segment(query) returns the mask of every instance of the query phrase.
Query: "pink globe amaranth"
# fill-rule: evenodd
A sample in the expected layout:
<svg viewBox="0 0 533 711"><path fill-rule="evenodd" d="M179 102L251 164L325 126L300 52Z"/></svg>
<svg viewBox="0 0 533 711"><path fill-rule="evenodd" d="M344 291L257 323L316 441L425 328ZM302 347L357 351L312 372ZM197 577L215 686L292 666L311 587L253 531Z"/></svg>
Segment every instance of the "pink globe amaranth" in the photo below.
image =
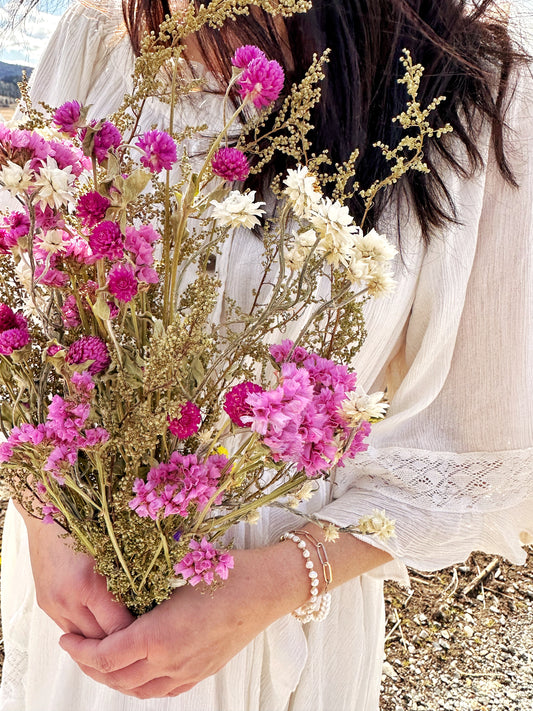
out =
<svg viewBox="0 0 533 711"><path fill-rule="evenodd" d="M227 393L225 397L223 408L233 423L240 427L245 427L250 425L242 421L242 417L251 417L253 414L252 406L248 404L247 399L250 394L263 393L263 388L259 385L250 381L246 381L231 388Z"/></svg>
<svg viewBox="0 0 533 711"><path fill-rule="evenodd" d="M179 439L186 439L194 434L198 431L201 420L201 413L197 405L188 400L181 408L179 417L174 419L168 419L168 428L171 433Z"/></svg>
<svg viewBox="0 0 533 711"><path fill-rule="evenodd" d="M283 87L284 79L284 73L280 64L274 60L269 61L264 57L258 57L250 62L244 70L237 81L240 86L239 92L243 100L249 98L256 108L260 109L269 105L277 99Z"/></svg>
<svg viewBox="0 0 533 711"><path fill-rule="evenodd" d="M100 373L104 371L109 367L111 360L106 343L101 339L95 336L84 336L71 344L69 348L66 359L70 364L81 364L90 360L94 361L88 366L87 371L92 375Z"/></svg>
<svg viewBox="0 0 533 711"><path fill-rule="evenodd" d="M0 354L6 355L10 355L14 352L23 348L30 343L30 335L26 328L12 328L4 331L0 333Z"/></svg>
<svg viewBox="0 0 533 711"><path fill-rule="evenodd" d="M59 129L61 131L71 135L75 135L80 125L81 109L81 104L77 101L70 101L63 104L57 109L53 115L53 121Z"/></svg>
<svg viewBox="0 0 533 711"><path fill-rule="evenodd" d="M249 165L246 156L240 150L230 147L226 147L218 150L215 154L212 160L212 169L214 174L228 181L244 181L247 177L249 173Z"/></svg>
<svg viewBox="0 0 533 711"><path fill-rule="evenodd" d="M144 154L140 160L141 164L153 173L157 173L164 169L169 171L177 160L177 154L176 145L173 138L164 131L156 130L151 130L140 136L136 144Z"/></svg>
<svg viewBox="0 0 533 711"><path fill-rule="evenodd" d="M20 328L26 325L24 317L20 314L17 316L7 304L1 303L0 306L0 332L10 329L16 328Z"/></svg>
<svg viewBox="0 0 533 711"><path fill-rule="evenodd" d="M133 299L138 294L138 281L135 274L135 270L130 264L116 264L111 269L108 276L108 291L120 301L127 303Z"/></svg>
<svg viewBox="0 0 533 711"><path fill-rule="evenodd" d="M111 260L121 259L124 254L124 238L118 223L111 221L105 221L95 226L89 238L89 245L93 253L95 259L107 258Z"/></svg>
<svg viewBox="0 0 533 711"><path fill-rule="evenodd" d="M265 57L264 53L257 47L253 45L245 45L236 49L231 62L235 67L243 69L247 67L252 60L262 57Z"/></svg>
<svg viewBox="0 0 533 711"><path fill-rule="evenodd" d="M110 205L110 200L96 191L90 191L81 196L78 200L76 212L84 227L92 228L104 220L106 212Z"/></svg>
<svg viewBox="0 0 533 711"><path fill-rule="evenodd" d="M109 150L113 148L117 148L121 145L122 137L118 128L108 121L104 121L100 128L94 135L93 153L97 161L101 163L107 159ZM87 129L83 129L80 134L82 141L85 137ZM98 121L91 121L91 127L97 126Z"/></svg>

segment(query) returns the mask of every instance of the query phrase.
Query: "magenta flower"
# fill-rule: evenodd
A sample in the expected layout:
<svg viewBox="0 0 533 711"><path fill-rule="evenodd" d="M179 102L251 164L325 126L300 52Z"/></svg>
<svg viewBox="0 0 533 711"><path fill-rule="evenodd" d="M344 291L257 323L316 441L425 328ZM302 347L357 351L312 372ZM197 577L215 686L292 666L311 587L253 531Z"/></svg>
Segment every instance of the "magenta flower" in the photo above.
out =
<svg viewBox="0 0 533 711"><path fill-rule="evenodd" d="M60 131L74 136L80 126L81 104L77 101L71 101L65 103L56 110L52 117L54 122Z"/></svg>
<svg viewBox="0 0 533 711"><path fill-rule="evenodd" d="M249 98L253 103L256 108L260 109L269 105L277 99L283 87L284 79L284 73L282 67L274 60L269 61L264 57L258 57L250 62L246 67L237 81L240 86L240 95L243 100Z"/></svg>
<svg viewBox="0 0 533 711"><path fill-rule="evenodd" d="M247 67L252 60L259 58L265 58L264 53L257 47L253 45L245 45L238 48L235 52L231 62L235 67L243 69Z"/></svg>
<svg viewBox="0 0 533 711"><path fill-rule="evenodd" d="M154 260L153 253L153 244L160 239L159 233L150 225L143 225L139 228L129 227L126 228L125 248L133 255L136 266L148 266L152 265Z"/></svg>
<svg viewBox="0 0 533 711"><path fill-rule="evenodd" d="M49 503L42 506L42 511L43 517L42 522L45 524L50 524L54 522L54 516L60 513L60 510L56 506L51 503Z"/></svg>
<svg viewBox="0 0 533 711"><path fill-rule="evenodd" d="M183 455L177 451L172 453L168 463L160 463L149 471L146 480L136 479L132 490L136 495L128 504L140 517L149 517L154 520L176 514L185 519L189 514L191 505L198 509L205 507L217 490L220 476L228 461L224 455L211 455L203 462L199 461L197 455ZM214 503L220 503L222 494L220 494Z"/></svg>
<svg viewBox="0 0 533 711"><path fill-rule="evenodd" d="M234 559L231 554L218 551L204 536L200 543L193 539L188 545L192 552L187 553L181 561L173 566L176 575L181 575L190 585L194 586L203 580L208 585L212 584L216 575L223 580L227 579L229 572L234 566Z"/></svg>
<svg viewBox="0 0 533 711"><path fill-rule="evenodd" d="M53 267L47 268L45 263L36 266L35 273L35 281L41 285L59 288L65 287L69 283L70 279L67 273Z"/></svg>
<svg viewBox="0 0 533 711"><path fill-rule="evenodd" d="M200 409L192 401L187 401L181 408L179 417L174 419L168 419L168 428L171 433L179 439L186 439L194 434L198 431L201 420L201 416Z"/></svg>
<svg viewBox="0 0 533 711"><path fill-rule="evenodd" d="M212 169L214 174L228 181L244 181L249 173L249 166L246 156L239 149L228 147L219 149L215 154L212 160Z"/></svg>
<svg viewBox="0 0 533 711"><path fill-rule="evenodd" d="M289 355L294 345L293 341L286 339L280 344L270 346L269 351L271 355L277 363L282 363L288 360L298 364L302 363L310 355L307 350L299 346L294 349L289 359Z"/></svg>
<svg viewBox="0 0 533 711"><path fill-rule="evenodd" d="M133 299L138 292L138 282L136 277L134 268L128 264L116 264L110 271L108 277L108 291L120 301L127 303Z"/></svg>
<svg viewBox="0 0 533 711"><path fill-rule="evenodd" d="M18 244L18 240L22 237L26 236L29 232L30 222L27 214L20 212L13 212L3 219L2 225L0 228L0 250L5 253Z"/></svg>
<svg viewBox="0 0 533 711"><path fill-rule="evenodd" d="M72 174L79 177L84 170L89 170L91 166L90 159L87 158L80 149L76 148L71 144L69 145L63 141L56 141L54 142L49 142L49 156L56 160L59 169L63 170L70 166Z"/></svg>
<svg viewBox="0 0 533 711"><path fill-rule="evenodd" d="M57 344L52 344L46 349L46 353L47 355L52 357L64 349L63 347Z"/></svg>
<svg viewBox="0 0 533 711"><path fill-rule="evenodd" d="M21 349L30 343L30 336L28 331L23 329L16 328L14 329L9 329L0 333L0 354L5 355L11 355L13 352Z"/></svg>
<svg viewBox="0 0 533 711"><path fill-rule="evenodd" d="M170 170L177 160L177 154L175 142L169 134L163 131L155 130L147 132L140 136L136 144L144 153L140 160L142 164L153 173L157 173L164 169Z"/></svg>
<svg viewBox="0 0 533 711"><path fill-rule="evenodd" d="M96 191L91 191L79 197L77 204L77 208L76 212L84 227L91 228L104 220L106 212L110 205L110 200Z"/></svg>
<svg viewBox="0 0 533 711"><path fill-rule="evenodd" d="M35 219L36 227L40 228L44 233L56 229L61 229L65 227L65 224L60 213L55 211L48 205L43 209L38 202L35 206Z"/></svg>
<svg viewBox="0 0 533 711"><path fill-rule="evenodd" d="M0 354L5 355L10 355L15 351L23 348L30 343L30 336L27 326L27 321L21 313L15 313L5 304L0 304Z"/></svg>
<svg viewBox="0 0 533 711"><path fill-rule="evenodd" d="M111 360L106 343L98 337L94 336L83 336L72 344L69 348L67 355L67 362L74 364L82 364L92 360L90 365L87 367L87 371L92 375L100 373L104 371L109 367Z"/></svg>
<svg viewBox="0 0 533 711"><path fill-rule="evenodd" d="M118 223L110 221L104 221L97 225L93 230L89 238L89 245L91 248L95 259L107 258L111 260L123 259L124 253L124 239Z"/></svg>
<svg viewBox="0 0 533 711"><path fill-rule="evenodd" d="M250 418L253 414L252 407L248 404L247 397L252 393L262 393L263 389L259 384L248 381L232 387L227 393L225 397L223 408L233 423L240 427L250 426L242 421L242 417L246 417Z"/></svg>
<svg viewBox="0 0 533 711"><path fill-rule="evenodd" d="M94 146L93 150L96 160L100 163L107 159L108 153L112 148L118 148L123 140L119 130L110 121L105 121L99 130L95 133L94 140ZM86 134L86 130L84 128L80 134L83 141ZM90 126L95 126L98 122L92 121Z"/></svg>

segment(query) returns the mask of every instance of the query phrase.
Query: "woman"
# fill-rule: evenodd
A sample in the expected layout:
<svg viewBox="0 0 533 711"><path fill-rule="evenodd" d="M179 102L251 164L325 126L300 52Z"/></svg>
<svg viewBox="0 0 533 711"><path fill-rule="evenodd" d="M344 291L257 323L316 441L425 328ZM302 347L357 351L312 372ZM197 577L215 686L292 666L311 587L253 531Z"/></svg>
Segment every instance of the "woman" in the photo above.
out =
<svg viewBox="0 0 533 711"><path fill-rule="evenodd" d="M372 538L346 536L326 546L333 571L332 613L323 621L303 625L291 614L310 594L301 552L292 539L279 542L280 534L300 526L298 519L283 511L265 511L257 527L241 525L235 532L235 570L212 597L190 587L178 589L172 598L136 621L108 595L89 558L73 553L53 527L27 521L34 588L22 518L11 509L6 523L2 587L6 657L0 707L1 711L124 710L192 711L308 711L377 711L383 644L383 578L405 579L405 564L430 571L464 560L473 549L490 551L523 563L522 545L533 532L532 368L527 366L533 347L529 326L533 312L532 258L533 122L529 101L531 77L510 46L504 23L493 18L491 1L469 14L462 0L322 0L311 13L274 24L257 15L239 21L220 37L206 34L189 51L189 58L219 72L234 45L254 41L298 76L314 50L333 47L322 107L314 119L316 149L331 148L334 160L344 160L355 145L362 147L360 181L367 185L384 170L370 148L376 139L395 142L389 121L406 99L396 80L399 53L406 45L427 70L422 100L445 94L436 122L454 124L454 140L433 145L427 157L434 169L430 176L416 174L376 205L371 219L390 235L401 234L396 294L369 306L366 316L369 336L353 364L365 389L388 389L391 399L390 415L374 429L370 453L335 474L335 487L323 487L309 505L321 519L347 526L377 507L396 520L397 538L383 551ZM91 106L91 115L100 118L116 108L126 90L141 26L157 26L166 8L150 1L127 4L128 35L119 8L85 1L72 7L63 20L33 80L33 96L55 105L75 98ZM216 266L229 296L242 302L252 287L262 245L256 235L230 244ZM183 124L215 111L220 98L215 91L195 96L180 108ZM146 123L164 123L165 107L153 102ZM354 198L351 209L359 217L361 208ZM320 539L318 527L305 528Z"/></svg>

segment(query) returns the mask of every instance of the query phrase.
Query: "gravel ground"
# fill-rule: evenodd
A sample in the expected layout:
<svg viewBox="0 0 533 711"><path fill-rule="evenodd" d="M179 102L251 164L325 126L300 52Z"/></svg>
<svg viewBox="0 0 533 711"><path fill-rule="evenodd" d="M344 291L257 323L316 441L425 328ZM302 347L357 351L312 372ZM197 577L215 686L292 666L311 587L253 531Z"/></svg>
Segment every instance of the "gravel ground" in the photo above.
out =
<svg viewBox="0 0 533 711"><path fill-rule="evenodd" d="M387 589L387 630L386 659L383 669L381 711L533 711L533 553L530 548L527 565L514 567L504 561L475 553L465 565L430 576L412 573L412 593L392 584ZM489 564L492 568L470 592L468 586Z"/></svg>

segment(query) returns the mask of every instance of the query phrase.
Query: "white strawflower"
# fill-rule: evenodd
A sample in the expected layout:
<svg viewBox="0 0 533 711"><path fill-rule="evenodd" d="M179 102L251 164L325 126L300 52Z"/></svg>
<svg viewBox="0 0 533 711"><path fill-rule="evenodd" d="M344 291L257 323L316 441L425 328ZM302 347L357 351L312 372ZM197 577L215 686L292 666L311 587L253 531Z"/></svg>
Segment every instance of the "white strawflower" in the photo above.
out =
<svg viewBox="0 0 533 711"><path fill-rule="evenodd" d="M314 494L316 492L317 488L312 481L305 481L302 485L297 491L292 493L287 496L287 504L292 508L297 508L301 502L310 500Z"/></svg>
<svg viewBox="0 0 533 711"><path fill-rule="evenodd" d="M293 233L295 237L294 246L290 249L285 247L284 254L285 264L290 270L297 271L301 270L309 254L317 239L315 231L310 229L300 233Z"/></svg>
<svg viewBox="0 0 533 711"><path fill-rule="evenodd" d="M64 247L63 240L63 233L58 230L48 230L44 235L40 237L40 240L38 244L39 248L44 250L51 254L61 251Z"/></svg>
<svg viewBox="0 0 533 711"><path fill-rule="evenodd" d="M355 283L369 280L371 276L370 263L367 259L359 258L354 256L347 265L347 276L351 283Z"/></svg>
<svg viewBox="0 0 533 711"><path fill-rule="evenodd" d="M337 527L332 522L323 527L324 539L326 543L335 542L339 537L339 531Z"/></svg>
<svg viewBox="0 0 533 711"><path fill-rule="evenodd" d="M74 197L71 187L76 180L76 176L72 174L72 166L68 165L65 169L60 169L55 159L47 156L47 164L39 169L39 173L33 183L38 190L37 197L43 210L47 205L56 209L63 205L73 201Z"/></svg>
<svg viewBox="0 0 533 711"><path fill-rule="evenodd" d="M378 391L368 395L359 385L355 391L346 393L346 398L341 405L341 409L349 425L356 428L362 420L380 419L384 417L390 404L383 400L384 396L384 392Z"/></svg>
<svg viewBox="0 0 533 711"><path fill-rule="evenodd" d="M326 255L326 262L337 266L341 263L346 264L353 253L355 237L360 232L360 228L354 224L348 208L337 201L333 201L328 198L323 198L316 206L311 218L311 222L321 238L317 248L318 252Z"/></svg>
<svg viewBox="0 0 533 711"><path fill-rule="evenodd" d="M366 257L379 262L389 261L394 258L398 251L388 240L385 235L381 235L374 229L373 229L365 235L358 236L355 242L355 249L359 252L358 257L362 258Z"/></svg>
<svg viewBox="0 0 533 711"><path fill-rule="evenodd" d="M309 229L305 231L300 233L295 233L295 246L309 249L313 247L317 239L316 233L313 229Z"/></svg>
<svg viewBox="0 0 533 711"><path fill-rule="evenodd" d="M259 207L266 204L263 202L254 202L255 194L255 190L244 194L235 190L230 192L227 198L221 202L214 200L210 202L213 206L212 217L224 226L233 227L237 227L242 226L250 229L259 224L259 218L266 212Z"/></svg>
<svg viewBox="0 0 533 711"><path fill-rule="evenodd" d="M392 537L395 537L395 521L387 517L385 511L383 510L374 509L371 514L361 517L357 525L362 534L375 534L382 540L386 540Z"/></svg>
<svg viewBox="0 0 533 711"><path fill-rule="evenodd" d="M295 169L288 169L287 173L287 177L284 181L286 187L283 193L288 199L296 216L301 217L307 216L309 209L316 205L322 196L315 178L305 166L299 166Z"/></svg>
<svg viewBox="0 0 533 711"><path fill-rule="evenodd" d="M373 262L373 268L367 280L367 290L370 295L376 298L387 295L393 292L396 284L389 266L385 263L382 264Z"/></svg>
<svg viewBox="0 0 533 711"><path fill-rule="evenodd" d="M9 160L6 165L0 170L0 183L10 192L13 197L23 193L33 182L34 174L30 166L30 160L22 167Z"/></svg>

